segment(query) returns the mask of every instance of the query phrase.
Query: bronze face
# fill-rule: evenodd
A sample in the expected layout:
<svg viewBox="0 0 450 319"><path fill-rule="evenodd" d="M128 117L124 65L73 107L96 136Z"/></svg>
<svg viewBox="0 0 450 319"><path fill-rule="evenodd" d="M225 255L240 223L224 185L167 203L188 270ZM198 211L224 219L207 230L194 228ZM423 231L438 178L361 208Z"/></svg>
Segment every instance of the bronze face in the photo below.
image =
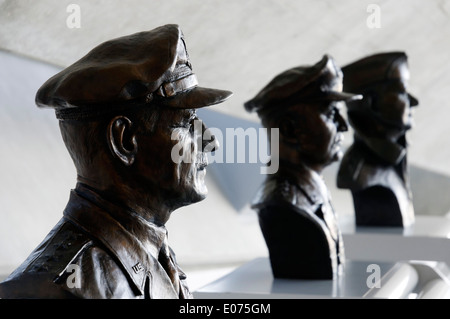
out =
<svg viewBox="0 0 450 319"><path fill-rule="evenodd" d="M372 108L380 115L382 120L387 123L402 130L409 130L413 125L412 107L417 106L417 100L408 93L408 87L409 73L408 68L402 68L401 77L398 79L393 79L384 83L374 86L373 90L377 98L373 103Z"/></svg>
<svg viewBox="0 0 450 319"><path fill-rule="evenodd" d="M184 205L197 202L205 198L207 194L207 189L205 182L206 167L208 164L206 151L203 146L205 142L202 137L205 127L198 117L194 109L181 110L173 109L167 109L158 124L156 124L154 132L150 134L140 134L136 136L136 141L139 147L135 162L136 166L136 173L141 175L142 183L150 185L149 189L159 188L169 193L172 199L178 198ZM198 126L202 130L196 129Z"/></svg>
<svg viewBox="0 0 450 319"><path fill-rule="evenodd" d="M286 142L292 145L297 149L299 160L311 167L317 167L321 168L339 160L342 156L341 146L344 138L343 133L348 129L346 121L342 116L340 112L342 103L334 101L327 102L300 104L289 108L284 118L280 123L280 131L282 135L281 142ZM295 140L294 144L290 143ZM287 135L290 138L286 139Z"/></svg>

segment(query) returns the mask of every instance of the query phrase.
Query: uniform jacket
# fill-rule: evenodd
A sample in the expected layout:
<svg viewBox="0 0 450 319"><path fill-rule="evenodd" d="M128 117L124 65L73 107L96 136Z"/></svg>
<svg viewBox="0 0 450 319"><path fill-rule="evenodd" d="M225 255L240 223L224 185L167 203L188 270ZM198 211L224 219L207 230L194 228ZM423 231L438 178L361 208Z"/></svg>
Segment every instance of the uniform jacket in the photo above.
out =
<svg viewBox="0 0 450 319"><path fill-rule="evenodd" d="M167 244L167 230L163 227L159 227L148 222L136 215L100 198L97 194L79 184L71 193L70 198L62 218L41 243L30 255L0 286L0 298L119 298L193 298L185 283L186 277L177 264L173 253Z"/></svg>
<svg viewBox="0 0 450 319"><path fill-rule="evenodd" d="M339 273L345 261L344 246L341 233L338 226L337 217L333 209L327 188L323 180L317 173L310 171L305 179L300 180L280 169L279 172L268 177L257 195L252 207L258 211L260 224L271 256L272 267L277 266L273 263L292 263L292 269L296 268L295 262L296 258L299 263L310 263L312 268L321 265L314 265L315 261L325 265L333 273ZM329 260L319 261L311 259L308 255L317 255L320 250ZM309 233L306 237L302 232ZM316 242L314 238L320 239Z"/></svg>

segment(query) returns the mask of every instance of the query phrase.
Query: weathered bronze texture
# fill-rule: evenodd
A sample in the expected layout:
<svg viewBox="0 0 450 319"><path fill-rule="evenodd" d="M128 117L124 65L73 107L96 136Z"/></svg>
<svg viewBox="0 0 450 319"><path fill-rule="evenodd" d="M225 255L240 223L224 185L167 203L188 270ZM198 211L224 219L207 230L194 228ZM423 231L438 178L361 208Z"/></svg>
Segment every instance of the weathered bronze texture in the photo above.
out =
<svg viewBox="0 0 450 319"><path fill-rule="evenodd" d="M325 55L319 62L311 66L302 66L290 69L278 75L271 81L251 100L245 103L246 111L257 111L264 127L272 129L279 128L279 140L269 143L279 143L279 170L274 174L268 175L252 206L258 213L260 226L268 248L273 274L276 278L321 279L334 279L342 272L345 261L344 245L327 187L320 174L325 167L341 158L342 154L340 149L347 123L339 111L341 102L360 98L360 96L342 92L342 72L330 55Z"/></svg>
<svg viewBox="0 0 450 319"><path fill-rule="evenodd" d="M356 226L386 226L407 227L414 223L414 211L408 173L407 156L407 142L406 133L413 126L412 107L418 106L418 100L408 93L409 72L406 53L402 52L389 52L372 55L361 59L342 68L344 75L344 89L353 92L363 94L363 99L347 103L349 123L354 130L354 141L343 157L338 174L337 181L338 187L351 190L354 204Z"/></svg>
<svg viewBox="0 0 450 319"><path fill-rule="evenodd" d="M165 224L174 210L206 198L207 190L204 179L207 162L206 152L218 146L213 138L207 141L203 140L205 126L201 124L201 130L194 130L194 122L198 120L195 109L219 103L228 98L232 92L199 87L186 50L183 34L177 25L166 25L155 29L111 40L96 47L84 57L48 80L36 93L37 106L55 108L63 139L77 169L77 182L61 219L44 240L31 254L0 286L0 298L191 298L185 275L178 266L173 252L170 248Z"/></svg>

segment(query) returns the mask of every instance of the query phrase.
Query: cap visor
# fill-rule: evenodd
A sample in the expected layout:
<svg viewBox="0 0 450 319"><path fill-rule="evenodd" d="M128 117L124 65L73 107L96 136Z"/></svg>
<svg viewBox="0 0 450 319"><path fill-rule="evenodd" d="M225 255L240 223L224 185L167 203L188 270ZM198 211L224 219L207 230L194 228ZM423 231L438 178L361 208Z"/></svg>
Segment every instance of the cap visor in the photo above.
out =
<svg viewBox="0 0 450 319"><path fill-rule="evenodd" d="M184 109L192 109L205 107L221 103L231 97L233 93L229 91L216 89L207 88L199 87L195 87L194 89L184 92L178 94L172 97L168 98L164 98L164 104L170 107Z"/></svg>
<svg viewBox="0 0 450 319"><path fill-rule="evenodd" d="M343 92L329 92L322 97L318 98L322 100L340 101L344 101L348 102L349 101L360 100L364 97L362 95L349 93Z"/></svg>

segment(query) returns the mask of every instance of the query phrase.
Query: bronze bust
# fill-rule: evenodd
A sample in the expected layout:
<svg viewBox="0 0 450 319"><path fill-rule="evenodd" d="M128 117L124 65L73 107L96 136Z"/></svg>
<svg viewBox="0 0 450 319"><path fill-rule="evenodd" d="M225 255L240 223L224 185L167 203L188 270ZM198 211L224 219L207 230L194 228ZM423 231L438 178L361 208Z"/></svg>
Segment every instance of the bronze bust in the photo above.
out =
<svg viewBox="0 0 450 319"><path fill-rule="evenodd" d="M412 107L418 105L418 100L408 93L409 72L406 53L402 52L389 52L372 55L361 59L342 68L344 75L344 89L349 91L358 93L363 95L363 99L347 103L349 124L354 128L354 142L343 157L338 173L337 184L339 188L351 190L354 204L356 226L387 226L406 227L414 223L414 211L408 176L407 155L407 144L406 133L413 126Z"/></svg>
<svg viewBox="0 0 450 319"><path fill-rule="evenodd" d="M30 255L0 286L0 298L192 298L185 280L186 276L178 266L173 251L169 248L166 223L174 209L203 200L207 194L204 178L207 161L206 152L217 146L212 138L208 141L203 141L203 133L193 129L197 109L222 102L232 94L228 91L199 87L185 45L183 34L177 25L165 25L152 30L118 38L102 43L76 62L51 78L37 91L36 100L37 106L55 109L63 139L77 169L77 182L61 219L42 242ZM189 154L190 161L175 159L171 151L179 142Z"/></svg>
<svg viewBox="0 0 450 319"><path fill-rule="evenodd" d="M328 190L321 176L322 170L331 163L340 159L342 153L340 149L347 123L339 111L341 102L361 98L357 95L342 92L342 72L330 55L325 55L319 62L311 66L300 66L285 71L275 77L251 100L244 104L247 111L256 111L264 127L279 130L279 141L270 141L270 143L279 143L279 170L266 178L252 206L257 211L261 229L267 245L273 274L275 278L318 279L334 279L341 273L345 262L344 246L335 211L332 206Z"/></svg>

